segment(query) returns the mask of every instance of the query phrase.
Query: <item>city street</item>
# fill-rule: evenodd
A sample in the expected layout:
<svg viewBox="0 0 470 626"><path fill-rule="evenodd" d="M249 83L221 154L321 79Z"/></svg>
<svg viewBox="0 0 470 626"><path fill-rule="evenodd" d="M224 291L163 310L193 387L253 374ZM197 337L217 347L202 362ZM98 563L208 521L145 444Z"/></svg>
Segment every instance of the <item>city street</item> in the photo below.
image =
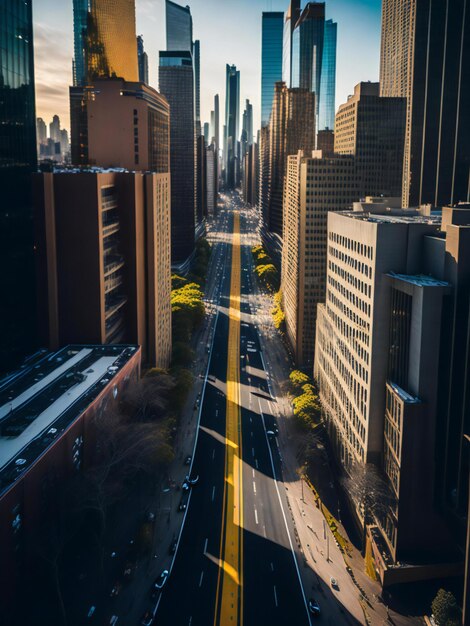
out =
<svg viewBox="0 0 470 626"><path fill-rule="evenodd" d="M199 480L191 490L183 528L174 558L165 566L169 571L168 580L156 600L155 623L159 625L294 624L299 626L310 624L314 618L307 608L313 592L304 590L306 564L298 541L285 485L282 478L283 463L278 441L277 406L272 394L257 328L257 312L250 302L253 286L251 246L253 223L248 212L240 212L241 202L234 194L223 211L227 218L217 220L224 230L213 235L213 254L218 255L220 246L224 246L223 262L216 265L222 288L215 290L217 314L214 342L210 345L209 364L202 394L199 430L190 476ZM343 590L332 588L329 581L318 581L316 597L325 623L356 623L336 598Z"/></svg>

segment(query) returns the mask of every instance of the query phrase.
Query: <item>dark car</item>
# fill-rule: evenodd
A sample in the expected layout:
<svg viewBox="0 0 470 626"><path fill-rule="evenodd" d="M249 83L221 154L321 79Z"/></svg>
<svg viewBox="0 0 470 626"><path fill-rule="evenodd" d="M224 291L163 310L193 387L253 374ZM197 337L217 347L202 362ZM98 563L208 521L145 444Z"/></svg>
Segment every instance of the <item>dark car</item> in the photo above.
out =
<svg viewBox="0 0 470 626"><path fill-rule="evenodd" d="M178 543L177 539L174 539L170 546L169 550L169 554L173 556L176 552L177 547Z"/></svg>
<svg viewBox="0 0 470 626"><path fill-rule="evenodd" d="M178 508L179 508L180 513L181 512L186 510L189 498L189 487L188 490L183 490L183 491L180 503Z"/></svg>
<svg viewBox="0 0 470 626"><path fill-rule="evenodd" d="M317 601L313 598L309 598L308 604L309 612L313 615L318 616L321 614L321 610L319 605Z"/></svg>
<svg viewBox="0 0 470 626"><path fill-rule="evenodd" d="M165 584L167 580L169 575L169 571L165 569L161 573L154 582L153 588L156 589L162 589Z"/></svg>
<svg viewBox="0 0 470 626"><path fill-rule="evenodd" d="M184 463L186 465L190 465L192 460L192 456L187 456Z"/></svg>

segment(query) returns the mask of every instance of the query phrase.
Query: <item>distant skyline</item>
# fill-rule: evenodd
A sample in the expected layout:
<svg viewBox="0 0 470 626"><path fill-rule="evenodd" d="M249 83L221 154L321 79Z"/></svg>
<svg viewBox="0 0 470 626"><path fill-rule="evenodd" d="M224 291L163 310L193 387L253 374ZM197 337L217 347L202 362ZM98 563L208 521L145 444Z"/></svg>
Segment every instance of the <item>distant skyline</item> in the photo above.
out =
<svg viewBox="0 0 470 626"><path fill-rule="evenodd" d="M181 5L190 4L194 26L194 39L201 39L201 122L209 121L214 95L219 92L221 100L221 111L225 110L225 63L237 65L241 75L241 102L249 98L253 105L255 131L259 128L261 119L261 16L263 11L285 11L288 0L182 0ZM36 90L37 115L48 123L54 114L60 115L62 127L70 128L68 97L68 88L72 81L73 35L73 21L72 0L36 0L34 6ZM336 108L353 93L354 85L361 81L378 81L379 69L381 0L326 0L326 16L338 22ZM145 48L149 58L150 85L158 89L158 51L166 49L164 0L136 0L137 19L136 32L143 36Z"/></svg>

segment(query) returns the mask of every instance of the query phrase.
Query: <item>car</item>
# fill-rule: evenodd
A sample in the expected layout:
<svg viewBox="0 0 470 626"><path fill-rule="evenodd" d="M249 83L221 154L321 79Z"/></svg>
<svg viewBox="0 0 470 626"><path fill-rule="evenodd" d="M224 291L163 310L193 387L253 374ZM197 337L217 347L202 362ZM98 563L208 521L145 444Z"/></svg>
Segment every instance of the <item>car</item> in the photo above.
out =
<svg viewBox="0 0 470 626"><path fill-rule="evenodd" d="M277 436L278 432L271 430L267 430L266 433L268 437L273 438Z"/></svg>
<svg viewBox="0 0 470 626"><path fill-rule="evenodd" d="M120 581L116 582L111 591L110 596L110 597L114 597L118 596L122 588L122 585Z"/></svg>
<svg viewBox="0 0 470 626"><path fill-rule="evenodd" d="M156 518L156 516L154 512L150 511L146 513L146 521L149 522L154 522Z"/></svg>
<svg viewBox="0 0 470 626"><path fill-rule="evenodd" d="M185 459L184 464L186 465L190 465L192 460L192 456L188 455Z"/></svg>
<svg viewBox="0 0 470 626"><path fill-rule="evenodd" d="M339 590L338 582L337 581L334 577L330 577L330 584L332 588Z"/></svg>
<svg viewBox="0 0 470 626"><path fill-rule="evenodd" d="M136 567L135 563L128 561L125 565L125 567L123 573L123 578L125 581L129 581L133 579Z"/></svg>
<svg viewBox="0 0 470 626"><path fill-rule="evenodd" d="M174 539L170 546L169 550L169 554L173 556L176 552L176 548L177 550L178 543L177 539Z"/></svg>
<svg viewBox="0 0 470 626"><path fill-rule="evenodd" d="M164 569L158 577L154 582L153 588L156 589L162 589L167 581L169 575L169 571L165 569Z"/></svg>
<svg viewBox="0 0 470 626"><path fill-rule="evenodd" d="M195 476L194 478L190 478L189 474L187 477L186 475L185 483L186 483L191 486L193 486L197 484L199 480L199 475Z"/></svg>
<svg viewBox="0 0 470 626"><path fill-rule="evenodd" d="M151 626L153 622L153 615L151 611L149 609L143 616L141 621L141 625L144 626Z"/></svg>
<svg viewBox="0 0 470 626"><path fill-rule="evenodd" d="M309 611L312 615L316 615L317 616L321 614L321 610L319 605L317 601L313 598L309 598L308 605Z"/></svg>
<svg viewBox="0 0 470 626"><path fill-rule="evenodd" d="M91 606L88 612L87 617L87 618L91 618L94 614L96 610L96 606L92 605L94 606Z"/></svg>
<svg viewBox="0 0 470 626"><path fill-rule="evenodd" d="M178 508L180 512L184 511L186 510L189 498L189 487L188 489L183 491L182 497Z"/></svg>
<svg viewBox="0 0 470 626"><path fill-rule="evenodd" d="M186 479L182 484L182 490L185 491L189 491L190 487L190 485Z"/></svg>

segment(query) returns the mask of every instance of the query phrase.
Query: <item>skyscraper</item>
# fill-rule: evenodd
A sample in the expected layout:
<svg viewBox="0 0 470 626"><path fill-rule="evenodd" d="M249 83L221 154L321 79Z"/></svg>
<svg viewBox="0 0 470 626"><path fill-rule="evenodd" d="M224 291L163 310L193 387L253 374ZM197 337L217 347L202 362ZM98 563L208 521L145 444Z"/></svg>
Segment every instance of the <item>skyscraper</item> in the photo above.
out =
<svg viewBox="0 0 470 626"><path fill-rule="evenodd" d="M240 74L235 65L231 65L226 64L226 98L224 152L225 182L228 189L235 189L237 174L237 167L238 151L237 146L239 135L240 101Z"/></svg>
<svg viewBox="0 0 470 626"><path fill-rule="evenodd" d="M38 145L45 144L47 141L47 128L46 124L43 119L44 118L37 118L36 122L36 126L37 140Z"/></svg>
<svg viewBox="0 0 470 626"><path fill-rule="evenodd" d="M30 174L37 166L33 42L32 0L11 0L0 4L0 252L1 268L0 277L0 325L2 330L0 340L0 371L16 366L21 358L35 348L35 305L32 279L34 272L33 249L33 235ZM7 269L14 267L14 272Z"/></svg>
<svg viewBox="0 0 470 626"><path fill-rule="evenodd" d="M333 130L335 117L336 70L337 24L330 19L325 21L324 30L323 53L322 58L320 88L319 119L318 132L327 129Z"/></svg>
<svg viewBox="0 0 470 626"><path fill-rule="evenodd" d="M291 77L292 73L292 45L294 28L300 15L300 0L290 0L289 6L284 15L283 40L282 78L282 80L288 88L292 87L292 81Z"/></svg>
<svg viewBox="0 0 470 626"><path fill-rule="evenodd" d="M49 126L49 135L51 140L55 142L60 142L60 134L61 128L60 119L58 115L54 115L52 121Z"/></svg>
<svg viewBox="0 0 470 626"><path fill-rule="evenodd" d="M149 85L149 77L148 56L144 48L144 43L143 38L140 34L137 38L138 61L139 77L139 81Z"/></svg>
<svg viewBox="0 0 470 626"><path fill-rule="evenodd" d="M166 98L170 106L171 121L170 128L170 146L172 217L171 223L172 229L172 263L179 263L185 261L191 254L194 248L195 228L195 152L194 83L193 62L191 52L168 51L160 53L159 82L161 92Z"/></svg>
<svg viewBox="0 0 470 626"><path fill-rule="evenodd" d="M242 129L246 135L246 145L249 146L253 143L253 107L248 98L246 102L244 113L243 112Z"/></svg>
<svg viewBox="0 0 470 626"><path fill-rule="evenodd" d="M401 191L406 115L406 98L379 97L379 83L363 82L355 86L354 93L346 103L340 105L336 116L334 144L336 154L355 155L359 197L384 195L385 196L401 197Z"/></svg>
<svg viewBox="0 0 470 626"><path fill-rule="evenodd" d="M175 3L170 0L166 0L166 45L167 51L184 51L193 53L193 25L192 18L189 6L184 7Z"/></svg>
<svg viewBox="0 0 470 626"><path fill-rule="evenodd" d="M213 132L215 140L217 159L219 155L220 139L220 113L219 96L217 93L214 97L214 128Z"/></svg>
<svg viewBox="0 0 470 626"><path fill-rule="evenodd" d="M274 93L274 87L275 83L282 80L283 44L284 14L280 12L263 12L262 17L262 48L261 71L261 125L266 125L269 121Z"/></svg>
<svg viewBox="0 0 470 626"><path fill-rule="evenodd" d="M193 56L195 80L195 118L196 124L200 126L200 41L196 40L193 45Z"/></svg>
<svg viewBox="0 0 470 626"><path fill-rule="evenodd" d="M469 31L469 12L465 1L445 2L438 0L384 0L382 12L381 66L380 71L381 95L407 97L407 115L403 175L403 206L415 206L422 203L451 204L469 199L470 152L468 148L470 139L470 120L468 114L470 98L470 85L466 77L470 74Z"/></svg>
<svg viewBox="0 0 470 626"><path fill-rule="evenodd" d="M98 77L109 77L116 76L131 81L137 81L139 76L136 43L136 37L135 0L73 0L74 20L74 86L84 85L88 82Z"/></svg>

